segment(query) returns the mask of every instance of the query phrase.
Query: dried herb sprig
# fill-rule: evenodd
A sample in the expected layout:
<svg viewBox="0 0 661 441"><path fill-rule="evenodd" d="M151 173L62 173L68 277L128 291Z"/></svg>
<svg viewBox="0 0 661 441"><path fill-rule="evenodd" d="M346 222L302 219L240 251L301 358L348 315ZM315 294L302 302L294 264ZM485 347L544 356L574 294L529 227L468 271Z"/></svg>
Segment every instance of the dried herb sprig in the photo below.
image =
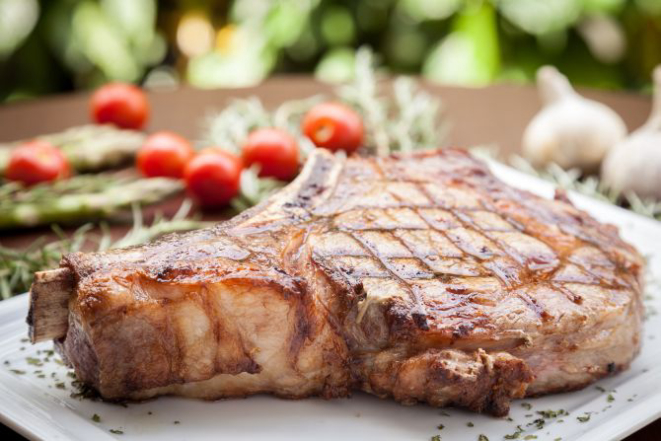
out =
<svg viewBox="0 0 661 441"><path fill-rule="evenodd" d="M39 239L23 250L12 249L0 246L0 297L4 299L28 290L33 280L34 272L52 268L57 266L62 255L67 253L79 251L85 244L92 245L93 249L100 251L110 248L117 248L145 243L167 233L192 230L202 228L210 225L210 223L188 218L191 206L190 201L186 200L175 215L169 219L157 215L151 225L145 225L138 205L133 204L133 228L123 237L113 243L106 224L100 223L98 232L94 230L95 225L90 223L79 228L71 235L67 236L56 224L53 229L61 239L45 244L43 239Z"/></svg>
<svg viewBox="0 0 661 441"><path fill-rule="evenodd" d="M374 65L374 58L370 49L360 48L356 55L354 82L339 87L336 93L344 101L351 104L362 114L366 130L367 139L366 144L373 154L383 156L395 151L410 151L418 149L439 148L448 129L441 117L442 104L440 99L419 88L411 78L399 77L392 82L392 91L387 90L387 82L379 81Z"/></svg>
<svg viewBox="0 0 661 441"><path fill-rule="evenodd" d="M333 99L343 101L355 108L362 116L366 129L365 149L371 154L386 155L394 151L406 151L439 147L444 138L447 126L440 121L441 104L440 99L417 87L415 82L409 78L398 78L393 81L390 89L386 87L389 83L379 81L374 65L374 58L370 49L362 48L357 52L354 80L336 89ZM258 98L254 97L234 101L221 111L207 117L201 138L203 145L217 145L237 153L250 131L259 127L276 127L285 129L297 138L301 154L304 159L315 147L301 132L300 127L303 116L312 106L328 97L318 95L306 99L286 101L270 113ZM261 201L282 185L276 181L257 178L256 170L244 171L242 178L242 195L232 203L235 208L244 209Z"/></svg>
<svg viewBox="0 0 661 441"><path fill-rule="evenodd" d="M258 177L259 168L255 165L242 171L240 183L240 194L231 201L231 205L238 213L257 204L276 191L286 185L286 183L275 179L265 178Z"/></svg>
<svg viewBox="0 0 661 441"><path fill-rule="evenodd" d="M260 127L278 127L286 130L296 137L303 157L305 157L315 147L307 138L303 137L300 131L300 121L307 110L314 104L323 100L322 94L308 98L299 100L290 100L283 103L272 112L268 111L257 97L234 100L220 112L209 116L206 121L201 140L204 145L216 145L238 154L240 147L247 137L250 131Z"/></svg>
<svg viewBox="0 0 661 441"><path fill-rule="evenodd" d="M622 194L613 191L605 186L597 176L588 176L584 177L579 170L575 169L565 170L557 165L552 164L542 170L535 169L528 161L521 157L515 155L510 158L510 164L517 169L551 182L563 189L572 190L577 192L611 204L622 205L634 212L641 215L661 220L661 201L644 200L632 193Z"/></svg>

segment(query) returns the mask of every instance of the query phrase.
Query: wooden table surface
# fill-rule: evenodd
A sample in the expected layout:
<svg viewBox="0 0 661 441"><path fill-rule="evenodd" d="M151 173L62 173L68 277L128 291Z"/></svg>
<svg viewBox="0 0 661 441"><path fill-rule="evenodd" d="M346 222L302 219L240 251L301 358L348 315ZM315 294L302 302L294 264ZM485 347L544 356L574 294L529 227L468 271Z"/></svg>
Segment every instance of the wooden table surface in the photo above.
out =
<svg viewBox="0 0 661 441"><path fill-rule="evenodd" d="M535 89L527 86L498 85L480 89L437 86L425 83L424 87L442 99L444 116L451 126L447 144L454 146L497 145L503 157L519 151L521 135L525 126L540 106ZM199 134L205 117L211 110L219 110L232 99L258 96L269 109L286 100L318 94L330 94L332 88L304 76L274 77L258 87L232 90L200 90L184 88L173 91L149 93L152 113L147 131L164 129L173 130L194 140ZM70 94L0 106L0 142L29 138L88 122L87 94ZM584 95L602 101L620 114L630 130L642 125L650 110L651 98L632 94L586 90L581 90ZM37 237L49 232L48 228L0 232L0 244L21 249ZM661 440L661 419L628 437L627 441ZM174 200L147 211L148 215L157 209L166 214L173 214L181 200ZM5 439L21 439L19 435L0 425L0 435ZM113 236L120 237L129 227L118 225L113 227ZM221 218L221 214L205 214L205 219L213 220Z"/></svg>

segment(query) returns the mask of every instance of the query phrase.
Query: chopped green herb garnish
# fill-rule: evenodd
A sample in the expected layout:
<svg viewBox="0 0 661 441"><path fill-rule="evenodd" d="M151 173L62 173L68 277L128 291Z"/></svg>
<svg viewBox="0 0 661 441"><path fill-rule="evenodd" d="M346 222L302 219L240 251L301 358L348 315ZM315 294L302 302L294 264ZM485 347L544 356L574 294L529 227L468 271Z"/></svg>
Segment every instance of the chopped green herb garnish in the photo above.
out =
<svg viewBox="0 0 661 441"><path fill-rule="evenodd" d="M606 392L606 389L600 386L595 386L596 389L603 393Z"/></svg>
<svg viewBox="0 0 661 441"><path fill-rule="evenodd" d="M506 434L504 437L504 439L510 440L514 439L518 439L520 435L520 432L515 432L511 434Z"/></svg>
<svg viewBox="0 0 661 441"><path fill-rule="evenodd" d="M57 383L54 385L59 389L65 389L65 383L61 382Z"/></svg>
<svg viewBox="0 0 661 441"><path fill-rule="evenodd" d="M435 435L431 437L431 441L441 441L441 439L440 435Z"/></svg>
<svg viewBox="0 0 661 441"><path fill-rule="evenodd" d="M533 406L529 403L525 402L523 403L521 403L521 407L525 408L526 410L530 410L532 407Z"/></svg>
<svg viewBox="0 0 661 441"><path fill-rule="evenodd" d="M614 394L609 394L607 397L607 402L611 402L615 401L615 399L613 395Z"/></svg>
<svg viewBox="0 0 661 441"><path fill-rule="evenodd" d="M42 379L46 377L45 374L39 374L38 373L37 378L41 378Z"/></svg>
<svg viewBox="0 0 661 441"><path fill-rule="evenodd" d="M444 411L440 411L440 415L445 416L451 416L448 412Z"/></svg>
<svg viewBox="0 0 661 441"><path fill-rule="evenodd" d="M148 415L152 415L154 413L152 411L148 411Z"/></svg>
<svg viewBox="0 0 661 441"><path fill-rule="evenodd" d="M25 343L29 341L27 338L22 338L21 337L20 342Z"/></svg>
<svg viewBox="0 0 661 441"><path fill-rule="evenodd" d="M556 418L560 416L567 415L569 414L563 409L559 409L558 411L548 410L541 411L537 411L537 413L545 418L549 419L552 418Z"/></svg>
<svg viewBox="0 0 661 441"><path fill-rule="evenodd" d="M469 422L465 425L467 425L467 427L474 427L474 424L471 422Z"/></svg>
<svg viewBox="0 0 661 441"><path fill-rule="evenodd" d="M436 427L440 430L443 430L445 426L442 424L440 424Z"/></svg>
<svg viewBox="0 0 661 441"><path fill-rule="evenodd" d="M524 437L524 440L530 440L537 439L537 436L535 435L528 435Z"/></svg>
<svg viewBox="0 0 661 441"><path fill-rule="evenodd" d="M5 360L4 363L5 365L9 365L10 363L10 361L9 360Z"/></svg>
<svg viewBox="0 0 661 441"><path fill-rule="evenodd" d="M180 424L180 421L176 420L174 422L175 426L176 425Z"/></svg>
<svg viewBox="0 0 661 441"><path fill-rule="evenodd" d="M525 418L529 418L535 415L533 414L527 414L523 416L527 417Z"/></svg>
<svg viewBox="0 0 661 441"><path fill-rule="evenodd" d="M109 431L114 434L123 434L125 433L121 430L115 429L110 429Z"/></svg>
<svg viewBox="0 0 661 441"><path fill-rule="evenodd" d="M478 441L489 441L489 438L486 436L482 434L481 433L478 437Z"/></svg>
<svg viewBox="0 0 661 441"><path fill-rule="evenodd" d="M95 413L91 418L94 422L98 423L102 420L101 419L99 415Z"/></svg>
<svg viewBox="0 0 661 441"><path fill-rule="evenodd" d="M534 425L537 429L541 429L544 427L545 421L544 419L539 418L527 424L527 426L529 426Z"/></svg>
<svg viewBox="0 0 661 441"><path fill-rule="evenodd" d="M30 357L26 357L26 360L28 364L36 366L43 366L43 363L38 358Z"/></svg>
<svg viewBox="0 0 661 441"><path fill-rule="evenodd" d="M26 372L22 370L15 369L11 369L10 372L11 372L18 375L24 375Z"/></svg>
<svg viewBox="0 0 661 441"><path fill-rule="evenodd" d="M562 438L560 437L558 437L553 440L555 441L562 441Z"/></svg>
<svg viewBox="0 0 661 441"><path fill-rule="evenodd" d="M577 419L580 423L586 422L590 420L590 414L586 412L584 416L578 416Z"/></svg>

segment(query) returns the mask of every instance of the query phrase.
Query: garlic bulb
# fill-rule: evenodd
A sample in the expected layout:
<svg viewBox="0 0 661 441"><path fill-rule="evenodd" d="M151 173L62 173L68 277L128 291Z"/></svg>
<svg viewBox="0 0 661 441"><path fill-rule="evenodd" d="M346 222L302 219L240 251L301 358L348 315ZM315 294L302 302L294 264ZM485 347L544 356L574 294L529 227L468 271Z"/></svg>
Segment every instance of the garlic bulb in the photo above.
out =
<svg viewBox="0 0 661 441"><path fill-rule="evenodd" d="M524 157L537 167L555 163L565 169L579 168L586 172L596 171L604 157L614 144L623 139L627 132L624 122L613 110L602 104L585 98L576 93L565 76L552 66L544 66L537 71L537 85L544 107L530 122L524 133L522 143Z"/></svg>
<svg viewBox="0 0 661 441"><path fill-rule="evenodd" d="M652 110L647 122L634 132L627 138L616 145L609 153L602 166L602 182L612 189L621 192L632 192L642 198L650 198L661 199L661 66L657 66L653 72L654 86L654 94Z"/></svg>

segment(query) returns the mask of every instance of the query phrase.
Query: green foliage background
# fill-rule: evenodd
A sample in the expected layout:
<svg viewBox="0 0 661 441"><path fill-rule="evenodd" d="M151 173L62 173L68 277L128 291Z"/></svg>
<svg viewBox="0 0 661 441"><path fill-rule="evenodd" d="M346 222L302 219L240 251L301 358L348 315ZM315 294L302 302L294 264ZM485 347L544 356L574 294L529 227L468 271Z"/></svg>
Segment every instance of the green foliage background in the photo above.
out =
<svg viewBox="0 0 661 441"><path fill-rule="evenodd" d="M186 82L198 87L224 87L252 85L275 73L312 73L326 81L343 81L352 75L356 48L365 45L372 46L385 69L395 73L419 74L431 80L446 83L476 86L499 82L530 82L540 64L555 64L576 83L603 88L646 89L651 71L661 60L661 0L241 0L227 1L173 0L0 0L0 100L5 101L76 89L88 89L109 80L133 81L155 87Z"/></svg>

